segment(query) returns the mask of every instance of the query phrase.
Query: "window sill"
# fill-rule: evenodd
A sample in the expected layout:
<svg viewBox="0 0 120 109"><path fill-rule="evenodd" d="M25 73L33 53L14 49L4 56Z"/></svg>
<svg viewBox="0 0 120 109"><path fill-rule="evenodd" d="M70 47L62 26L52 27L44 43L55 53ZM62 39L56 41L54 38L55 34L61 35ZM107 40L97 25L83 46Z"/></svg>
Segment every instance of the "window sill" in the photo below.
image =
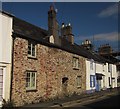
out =
<svg viewBox="0 0 120 109"><path fill-rule="evenodd" d="M79 70L79 68L77 68L73 67L73 70Z"/></svg>
<svg viewBox="0 0 120 109"><path fill-rule="evenodd" d="M77 88L81 88L81 86L77 86Z"/></svg>
<svg viewBox="0 0 120 109"><path fill-rule="evenodd" d="M26 89L26 92L36 92L37 91L36 87L35 89L30 88L32 89Z"/></svg>
<svg viewBox="0 0 120 109"><path fill-rule="evenodd" d="M37 60L37 58L33 56L29 56L28 54L28 58L30 59L34 59Z"/></svg>

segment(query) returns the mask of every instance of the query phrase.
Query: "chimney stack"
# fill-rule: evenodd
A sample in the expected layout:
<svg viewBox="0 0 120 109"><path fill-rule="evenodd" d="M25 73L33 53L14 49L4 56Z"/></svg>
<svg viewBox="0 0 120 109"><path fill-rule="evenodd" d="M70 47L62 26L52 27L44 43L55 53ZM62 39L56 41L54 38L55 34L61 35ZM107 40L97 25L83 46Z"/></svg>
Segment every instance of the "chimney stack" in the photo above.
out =
<svg viewBox="0 0 120 109"><path fill-rule="evenodd" d="M62 22L61 35L61 36L68 40L71 44L74 44L74 38L72 32L72 28L70 22L69 24L65 26L64 22L63 24Z"/></svg>
<svg viewBox="0 0 120 109"><path fill-rule="evenodd" d="M51 5L49 10L48 13L48 28L49 36L51 36L52 35L54 39L55 44L58 44L59 42L59 32L58 23L56 17L56 12L53 5Z"/></svg>

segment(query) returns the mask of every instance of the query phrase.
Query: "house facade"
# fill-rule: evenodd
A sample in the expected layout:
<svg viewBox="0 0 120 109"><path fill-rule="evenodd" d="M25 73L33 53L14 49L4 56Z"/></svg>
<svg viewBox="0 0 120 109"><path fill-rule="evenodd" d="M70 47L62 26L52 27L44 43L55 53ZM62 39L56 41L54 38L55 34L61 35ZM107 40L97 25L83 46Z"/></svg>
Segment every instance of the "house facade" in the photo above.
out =
<svg viewBox="0 0 120 109"><path fill-rule="evenodd" d="M24 105L25 103L29 103L43 101L50 99L60 98L65 96L69 96L75 93L79 94L85 91L85 84L86 80L85 79L86 75L85 62L84 58L78 55L73 54L57 48L52 47L48 47L39 43L35 43L35 58L33 55L29 55L28 52L29 41L25 39L17 37L16 37L14 41L14 66L13 70L12 91L12 100L18 105Z"/></svg>
<svg viewBox="0 0 120 109"><path fill-rule="evenodd" d="M17 106L26 105L24 104L34 103L51 99L61 98L66 96L70 96L73 94L78 94L85 93L86 87L86 69L85 58L81 55L87 54L87 51L83 49L78 47L77 45L73 44L73 36L71 33L71 26L69 25L65 27L64 32L64 36L58 37L60 36L56 35L56 29L54 30L57 26L55 15L56 14L52 6L50 9L48 13L48 25L49 29L47 33L47 31L30 24L24 21L14 17L13 25L13 29L14 31L12 37L13 35L13 56L12 83L11 87L12 85L11 101L13 101L16 105ZM80 51L85 51L83 52L78 52Z"/></svg>
<svg viewBox="0 0 120 109"><path fill-rule="evenodd" d="M42 101L46 101L51 99L53 100L57 98L61 98L66 96L70 96L74 94L82 94L89 93L97 91L104 90L111 87L117 87L116 73L116 69L115 65L101 57L97 54L93 53L74 43L74 36L72 32L72 27L70 23L66 26L63 22L61 28L61 36L59 36L58 23L56 17L56 13L53 6L51 6L48 12L48 30L45 30L15 17L9 16L7 15L4 16L1 13L1 18L5 16L4 21L0 21L5 24L1 29L0 33L2 33L0 43L3 48L1 49L0 54L0 103L2 103L2 100L5 99L5 101L9 100L14 102L16 106L21 106L26 104L35 103ZM3 42L7 42L4 45ZM89 47L92 47L90 43ZM8 28L6 31L6 27Z"/></svg>
<svg viewBox="0 0 120 109"><path fill-rule="evenodd" d="M90 92L105 90L109 88L113 88L117 87L117 74L116 65L112 63L110 63L106 61L102 62L98 61L93 61L93 59L89 60L87 60L86 63L86 70L87 68L86 73L86 89L87 93L92 93Z"/></svg>
<svg viewBox="0 0 120 109"><path fill-rule="evenodd" d="M86 89L87 93L90 93L95 92L96 88L96 67L95 63L93 59L86 59Z"/></svg>
<svg viewBox="0 0 120 109"><path fill-rule="evenodd" d="M11 37L13 29L12 31L12 25L13 17L9 14L4 12L0 12L0 107L2 104L3 99L7 101L8 100L10 99L10 92L11 76L11 68L12 66L11 67L12 62L11 64L12 60L12 37Z"/></svg>

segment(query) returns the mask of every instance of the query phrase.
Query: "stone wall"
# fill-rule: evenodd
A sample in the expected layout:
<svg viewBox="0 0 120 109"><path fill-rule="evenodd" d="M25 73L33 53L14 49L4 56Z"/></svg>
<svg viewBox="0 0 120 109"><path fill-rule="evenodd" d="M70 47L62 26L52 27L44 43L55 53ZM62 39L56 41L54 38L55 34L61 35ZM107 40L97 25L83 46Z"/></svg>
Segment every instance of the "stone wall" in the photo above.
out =
<svg viewBox="0 0 120 109"><path fill-rule="evenodd" d="M60 98L65 96L64 94L62 80L63 77L67 77L68 79L67 90L66 95L69 96L75 93L79 94L85 91L86 85L85 87L86 81L86 71L85 58L82 57L68 52L60 49L49 47L39 44L37 44L37 56L35 59L31 58L29 58L27 53L28 47L28 42L26 39L18 38L18 36L15 40L14 47L14 60L13 65L14 63L13 71L12 90L12 99L15 103L18 106L30 103L32 103L49 100L50 99ZM26 91L26 71L29 70L36 71L36 83L37 87L36 90L30 91ZM73 61L72 63L73 56L75 56L79 58L80 63L80 67L78 70L74 70L73 67ZM81 76L81 87L77 87L76 82L76 80L77 76Z"/></svg>

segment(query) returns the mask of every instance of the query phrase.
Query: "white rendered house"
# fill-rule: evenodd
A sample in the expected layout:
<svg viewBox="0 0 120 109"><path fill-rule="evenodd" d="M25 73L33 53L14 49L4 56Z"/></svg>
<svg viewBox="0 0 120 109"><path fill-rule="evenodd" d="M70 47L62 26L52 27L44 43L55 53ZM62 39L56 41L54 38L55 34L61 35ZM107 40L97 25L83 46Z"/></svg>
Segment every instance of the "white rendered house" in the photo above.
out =
<svg viewBox="0 0 120 109"><path fill-rule="evenodd" d="M12 24L13 20L12 16L5 12L0 12L0 107L2 104L3 98L6 101L10 99L10 91L11 75L11 69L12 53Z"/></svg>

